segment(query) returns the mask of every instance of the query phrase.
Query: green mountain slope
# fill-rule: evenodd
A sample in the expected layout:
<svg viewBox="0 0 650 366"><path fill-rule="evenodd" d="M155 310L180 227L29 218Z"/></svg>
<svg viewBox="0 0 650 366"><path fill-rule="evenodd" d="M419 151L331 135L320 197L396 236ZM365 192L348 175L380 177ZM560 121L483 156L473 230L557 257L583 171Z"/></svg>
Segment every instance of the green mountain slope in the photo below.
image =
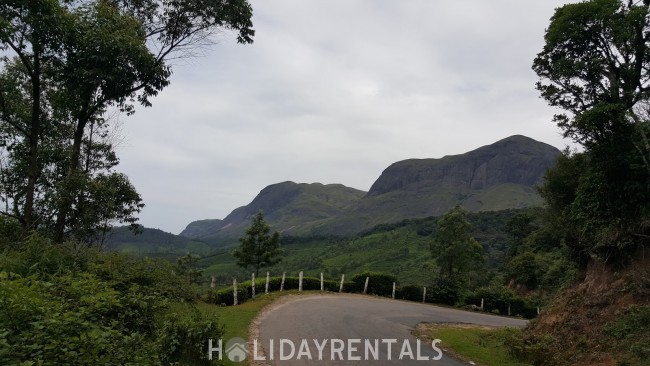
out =
<svg viewBox="0 0 650 366"><path fill-rule="evenodd" d="M382 223L396 222L404 219L442 215L451 208L459 204L473 212L492 211L530 207L540 205L542 200L535 191L534 186L541 181L546 170L553 165L560 151L551 146L523 136L513 136L461 155L447 156L440 159L411 159L395 163L385 170L371 188L366 196L355 205L342 214L322 224L313 231L318 234L349 235Z"/></svg>
<svg viewBox="0 0 650 366"><path fill-rule="evenodd" d="M394 163L385 170L367 193L341 185L301 184L286 182L265 187L250 204L236 209L223 220L204 220L190 223L181 235L225 246L235 244L250 222L250 217L261 209L270 225L284 235L328 235L345 236L354 234L381 224L398 222L405 219L442 215L451 208L459 204L473 212L492 211L530 207L541 205L541 199L533 187L540 182L546 170L553 165L560 151L550 145L522 136L511 136L490 145L484 146L464 154L448 156L438 159L411 159Z"/></svg>
<svg viewBox="0 0 650 366"><path fill-rule="evenodd" d="M104 242L104 249L113 250L132 253L141 256L153 256L174 258L189 253L203 255L210 253L211 247L204 242L168 233L158 229L153 229L141 227L142 232L137 235L127 227L114 227L107 235Z"/></svg>
<svg viewBox="0 0 650 366"><path fill-rule="evenodd" d="M412 284L423 285L429 282L437 267L430 251L430 245L435 234L437 217L429 217L415 220L407 220L389 225L383 225L352 238L322 237L291 237L287 236L282 238L283 259L281 263L263 270L278 275L286 271L288 275L297 275L301 270L308 276L318 277L321 271L328 279L340 279L341 274L345 274L347 278L365 271L378 271L396 275L402 284ZM504 210L506 211L472 213L467 216L473 227L472 235L483 245L486 259L485 266L489 269L499 268L503 263L507 251L508 239L505 228L508 221L523 210ZM221 253L203 258L199 262L207 277L216 276L220 283L226 283L234 276L247 279L251 272L238 268L235 259L228 250Z"/></svg>
<svg viewBox="0 0 650 366"><path fill-rule="evenodd" d="M264 211L266 220L272 225L274 230L278 230L284 235L298 235L307 234L312 225L339 215L364 196L365 192L337 184L324 185L319 183L307 184L299 184L292 182L284 182L265 187L250 204L236 209L223 220L204 220L191 223L180 235L213 243L224 243L233 242L244 233L245 229L250 225L250 218L260 210Z"/></svg>
<svg viewBox="0 0 650 366"><path fill-rule="evenodd" d="M187 226L179 235L189 238L199 238L207 236L217 231L223 227L223 220L217 219L206 219L192 222L189 224Z"/></svg>

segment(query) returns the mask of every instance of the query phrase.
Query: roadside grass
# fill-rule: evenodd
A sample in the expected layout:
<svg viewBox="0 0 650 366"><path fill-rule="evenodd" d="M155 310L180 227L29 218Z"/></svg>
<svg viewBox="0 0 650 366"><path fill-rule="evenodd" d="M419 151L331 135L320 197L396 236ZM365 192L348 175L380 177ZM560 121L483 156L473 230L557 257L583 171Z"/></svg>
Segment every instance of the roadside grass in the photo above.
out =
<svg viewBox="0 0 650 366"><path fill-rule="evenodd" d="M477 365L484 366L531 366L518 360L509 353L508 342L521 334L522 330L515 328L492 328L462 324L420 324L416 330L415 335L426 340L441 339L440 347L444 353L467 362L472 361Z"/></svg>
<svg viewBox="0 0 650 366"><path fill-rule="evenodd" d="M245 303L235 306L218 306L213 304L203 303L197 304L197 307L204 315L217 317L220 323L224 328L223 343L224 347L228 340L235 337L239 337L248 340L249 336L249 327L252 321L265 307L281 297L288 295L306 294L305 295L320 293L320 291L303 291L291 290L293 291L274 292L258 295L255 300L249 299ZM234 363L224 357L221 364L228 366L234 365L243 366L249 365L249 360L247 359L243 362Z"/></svg>

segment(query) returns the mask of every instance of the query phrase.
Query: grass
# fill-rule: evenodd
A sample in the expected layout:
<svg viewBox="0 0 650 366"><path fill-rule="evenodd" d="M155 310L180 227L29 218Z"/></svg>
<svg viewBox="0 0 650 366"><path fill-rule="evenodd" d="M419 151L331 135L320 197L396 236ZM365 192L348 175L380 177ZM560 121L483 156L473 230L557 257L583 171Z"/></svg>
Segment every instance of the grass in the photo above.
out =
<svg viewBox="0 0 650 366"><path fill-rule="evenodd" d="M426 339L439 339L442 341L440 345L444 353L453 355L465 361L474 361L477 365L492 366L529 366L529 364L524 363L514 358L509 352L507 344L509 339L521 332L521 330L512 328L498 328L474 327L463 325L437 324L430 324L425 327L417 330L416 335Z"/></svg>
<svg viewBox="0 0 650 366"><path fill-rule="evenodd" d="M252 321L262 309L280 297L292 294L298 294L298 291L284 291L282 292L274 292L267 294L258 295L255 300L248 300L241 305L224 307L206 303L197 304L198 309L205 315L218 317L219 321L224 327L224 333L223 337L224 345L230 338L239 337L248 340L249 336L249 327ZM248 359L243 362L235 363L224 357L222 364L227 366L232 365L245 366L249 364ZM299 294L305 294L316 293L315 291L304 291Z"/></svg>

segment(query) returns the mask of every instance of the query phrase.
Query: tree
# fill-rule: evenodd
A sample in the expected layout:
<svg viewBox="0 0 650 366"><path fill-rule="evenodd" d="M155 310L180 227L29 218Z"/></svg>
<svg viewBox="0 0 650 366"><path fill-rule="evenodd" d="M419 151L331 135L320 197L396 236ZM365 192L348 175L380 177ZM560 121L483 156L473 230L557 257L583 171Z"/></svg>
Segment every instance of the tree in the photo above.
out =
<svg viewBox="0 0 650 366"><path fill-rule="evenodd" d="M471 235L471 226L467 219L467 212L459 206L456 206L438 220L436 234L430 249L440 268L440 280L458 282L464 278L473 266L481 264L483 259L482 255L483 251L482 247Z"/></svg>
<svg viewBox="0 0 650 366"><path fill-rule="evenodd" d="M177 58L191 57L194 51L210 43L213 34L225 29L237 31L239 43L250 43L254 34L251 21L252 12L248 0L86 0L76 1L54 0L11 0L0 3L0 134L1 186L0 197L6 206L0 213L18 220L24 231L39 230L48 232L59 242L76 233L83 221L84 232L93 231L93 226L103 227L106 219L132 223L137 219L134 215L142 208L141 199L124 176L115 175L111 168L118 164L111 145L101 138L110 123L105 114L110 108L132 115L136 104L151 106L150 100L168 85L172 70L167 61ZM103 182L121 180L121 190L115 190L114 203L93 223L88 210L101 210L93 197L95 192L110 193L110 187L100 188Z"/></svg>
<svg viewBox="0 0 650 366"><path fill-rule="evenodd" d="M251 225L246 231L246 236L239 238L240 243L240 247L232 253L237 260L237 265L245 269L251 266L255 271L257 277L261 268L274 265L281 261L280 237L278 232L270 233L270 227L264 220L263 212L260 211L253 217Z"/></svg>
<svg viewBox="0 0 650 366"><path fill-rule="evenodd" d="M622 259L641 245L648 245L650 241L650 122L647 111L650 94L650 1L592 0L563 6L557 9L545 34L545 47L534 60L533 69L540 77L537 88L550 105L564 109L564 113L556 115L554 120L566 135L584 147L584 152L573 157L569 155L562 168L547 176L543 192L548 202L565 215L566 223L579 237L568 244L583 252L583 256L600 258L606 261ZM572 179L566 179L568 167L574 170L569 173Z"/></svg>

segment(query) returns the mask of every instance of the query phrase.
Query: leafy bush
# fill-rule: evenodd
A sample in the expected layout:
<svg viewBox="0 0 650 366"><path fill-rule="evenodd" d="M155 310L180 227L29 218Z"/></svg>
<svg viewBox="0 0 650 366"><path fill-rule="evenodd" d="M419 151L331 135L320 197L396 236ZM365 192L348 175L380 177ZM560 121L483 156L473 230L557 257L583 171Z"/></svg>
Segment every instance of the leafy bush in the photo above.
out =
<svg viewBox="0 0 650 366"><path fill-rule="evenodd" d="M21 230L20 223L15 219L2 215L0 215L0 249L15 249L16 245L19 241Z"/></svg>
<svg viewBox="0 0 650 366"><path fill-rule="evenodd" d="M650 335L648 329L650 329L650 305L640 306L642 305L634 305L624 311L617 320L607 325L604 329L605 334L615 339L614 346L619 349L621 348L631 351L629 352L640 360L646 360L650 359Z"/></svg>
<svg viewBox="0 0 650 366"><path fill-rule="evenodd" d="M162 365L170 365L178 363L185 365L210 365L213 363L207 359L208 349L207 339L220 339L223 335L223 328L213 319L202 319L197 312L190 317L182 317L181 314L173 313L168 316L158 332L157 337L158 340L156 350Z"/></svg>
<svg viewBox="0 0 650 366"><path fill-rule="evenodd" d="M188 284L186 278L175 273L171 263L149 259L139 260L119 253L104 253L71 243L57 246L38 236L33 236L26 241L17 245L22 251L6 250L0 253L0 365L64 365L178 364L201 364L205 339L221 336L221 330L213 320L207 320L196 314L190 319L181 319L177 316L166 316L171 304L183 304L185 309L195 297Z"/></svg>
<svg viewBox="0 0 650 366"><path fill-rule="evenodd" d="M72 243L66 243L63 245L54 245L47 239L37 234L33 234L25 241L14 246L20 246L20 251L16 250L7 250L0 255L0 271L17 274L24 277L35 275L44 278L70 272L76 272L84 270L88 262L92 259L96 258L99 252L95 249L84 247L78 248Z"/></svg>
<svg viewBox="0 0 650 366"><path fill-rule="evenodd" d="M141 361L151 356L145 342L145 335L132 328L128 329L118 321L123 313L114 310L127 307L126 299L121 299L118 292L111 289L104 283L91 276L85 276L75 279L67 277L60 282L45 282L32 278L9 278L4 271L0 283L0 303L4 309L0 318L0 327L5 330L3 334L5 349L0 344L0 365L17 365L27 360L46 365L56 365L123 364L128 362Z"/></svg>
<svg viewBox="0 0 650 366"><path fill-rule="evenodd" d="M464 300L465 304L481 305L481 299L484 299L484 310L489 312L498 311L499 314L508 314L509 307L511 315L519 315L528 318L534 318L537 313L537 305L531 301L518 296L508 288L501 286L482 287L468 295Z"/></svg>
<svg viewBox="0 0 650 366"><path fill-rule="evenodd" d="M377 272L363 272L352 277L352 287L349 291L362 293L363 291L366 279L369 278L367 294L372 294L382 296L391 296L392 294L393 283L397 282L396 276Z"/></svg>
<svg viewBox="0 0 650 366"><path fill-rule="evenodd" d="M136 290L145 295L160 295L170 299L185 301L192 301L196 299L196 295L188 283L187 278L182 274L178 274L177 267L166 261L161 259L144 258L140 259L120 253L110 252L101 255L89 265L89 272L96 274L100 279L113 283L114 287L121 291L131 291Z"/></svg>
<svg viewBox="0 0 650 366"><path fill-rule="evenodd" d="M460 286L454 281L439 280L427 289L426 301L431 303L444 304L453 306L460 301L461 297L462 290Z"/></svg>
<svg viewBox="0 0 650 366"><path fill-rule="evenodd" d="M217 304L233 305L234 300L233 295L233 288L231 286L224 289L209 292L207 302ZM251 280L238 283L238 303L240 304L252 298L252 282ZM303 277L303 290L320 290L320 278L310 277ZM299 277L285 277L284 290L295 290L299 289ZM279 291L281 287L282 277L271 277L269 280L269 292ZM256 295L265 293L266 278L257 278L255 282ZM332 280L324 280L324 290L334 292L339 290L339 282Z"/></svg>
<svg viewBox="0 0 650 366"><path fill-rule="evenodd" d="M207 301L216 305L220 305L224 304L229 306L234 304L234 294L233 287L229 287L227 288L215 291L211 291L208 295ZM238 294L237 292L238 303L242 303L249 299L249 292L238 284Z"/></svg>
<svg viewBox="0 0 650 366"><path fill-rule="evenodd" d="M402 299L412 301L422 301L423 293L423 288L419 286L411 285L407 285L401 287L396 290L396 299Z"/></svg>

